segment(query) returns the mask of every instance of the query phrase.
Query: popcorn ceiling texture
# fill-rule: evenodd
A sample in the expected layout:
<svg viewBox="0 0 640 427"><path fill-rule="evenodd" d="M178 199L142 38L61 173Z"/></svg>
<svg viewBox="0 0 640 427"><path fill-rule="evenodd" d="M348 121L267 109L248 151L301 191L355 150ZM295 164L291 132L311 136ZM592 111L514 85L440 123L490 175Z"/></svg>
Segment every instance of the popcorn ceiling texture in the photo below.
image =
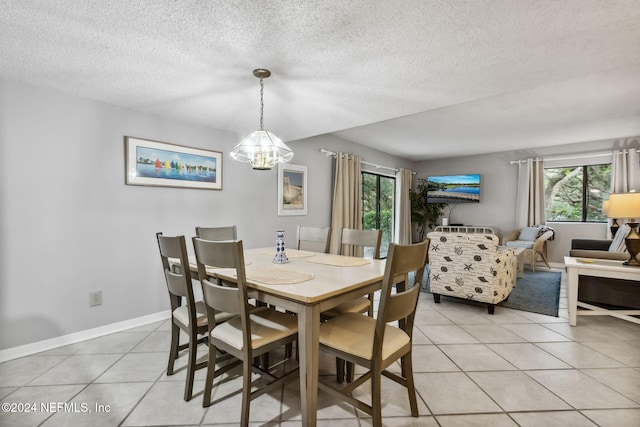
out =
<svg viewBox="0 0 640 427"><path fill-rule="evenodd" d="M415 159L440 157L452 150L450 143L470 154L640 134L640 3L636 1L547 0L539 1L373 1L369 0L241 1L116 0L104 1L48 0L7 0L0 2L0 77L121 106L234 132L240 137L259 126L259 85L251 70L260 67L271 69L273 76L265 81L265 127L288 141L329 133L397 155Z"/></svg>

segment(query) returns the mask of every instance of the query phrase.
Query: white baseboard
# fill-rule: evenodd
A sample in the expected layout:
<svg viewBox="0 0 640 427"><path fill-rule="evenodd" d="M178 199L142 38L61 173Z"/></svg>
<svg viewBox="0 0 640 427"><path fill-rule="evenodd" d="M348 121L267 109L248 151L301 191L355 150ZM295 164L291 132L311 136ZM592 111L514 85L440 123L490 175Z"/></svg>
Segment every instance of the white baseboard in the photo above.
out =
<svg viewBox="0 0 640 427"><path fill-rule="evenodd" d="M24 345L3 350L0 350L0 363L10 360L49 350L71 344L141 326L170 318L171 314L170 309L160 312L119 322L62 336Z"/></svg>
<svg viewBox="0 0 640 427"><path fill-rule="evenodd" d="M565 265L564 262L551 262L549 263L551 267L551 268L564 270L565 269Z"/></svg>

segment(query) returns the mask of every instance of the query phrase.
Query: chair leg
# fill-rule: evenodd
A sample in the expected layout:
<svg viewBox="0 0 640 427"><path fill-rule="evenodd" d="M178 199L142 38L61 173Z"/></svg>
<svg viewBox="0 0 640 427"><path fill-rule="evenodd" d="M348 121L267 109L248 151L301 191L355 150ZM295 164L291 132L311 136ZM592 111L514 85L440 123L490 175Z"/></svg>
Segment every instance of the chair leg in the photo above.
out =
<svg viewBox="0 0 640 427"><path fill-rule="evenodd" d="M196 360L197 352L197 334L192 333L190 337L189 345L188 350L188 355L187 376L185 385L184 400L187 401L191 400L192 396L195 371Z"/></svg>
<svg viewBox="0 0 640 427"><path fill-rule="evenodd" d="M336 381L339 383L343 383L345 379L345 360L340 358L336 358Z"/></svg>
<svg viewBox="0 0 640 427"><path fill-rule="evenodd" d="M345 362L346 366L346 379L347 383L349 383L353 382L355 375L355 364L351 362Z"/></svg>
<svg viewBox="0 0 640 427"><path fill-rule="evenodd" d="M550 265L546 256L544 253L541 253L541 255L545 264L548 269L550 269Z"/></svg>
<svg viewBox="0 0 640 427"><path fill-rule="evenodd" d="M251 363L245 360L243 363L243 382L242 401L241 414L240 425L244 427L248 426L251 395L251 390L252 370Z"/></svg>
<svg viewBox="0 0 640 427"><path fill-rule="evenodd" d="M401 363L403 375L406 381L406 385L407 389L411 412L413 417L418 417L418 411L414 380L413 376L412 361L412 355L411 351L401 358Z"/></svg>
<svg viewBox="0 0 640 427"><path fill-rule="evenodd" d="M493 315L495 311L495 304L487 304L488 314Z"/></svg>
<svg viewBox="0 0 640 427"><path fill-rule="evenodd" d="M167 375L174 375L174 367L175 361L178 355L179 340L180 334L180 329L176 324L172 322L171 331L171 338L170 351L167 369Z"/></svg>
<svg viewBox="0 0 640 427"><path fill-rule="evenodd" d="M208 360L207 371L204 390L203 399L203 407L207 407L211 405L211 394L213 385L213 381L215 376L216 358L216 348L210 343L208 351Z"/></svg>
<svg viewBox="0 0 640 427"><path fill-rule="evenodd" d="M381 387L381 372L380 367L374 364L371 379L371 396L372 418L372 422L374 427L382 427Z"/></svg>
<svg viewBox="0 0 640 427"><path fill-rule="evenodd" d="M440 303L440 299L441 295L439 294L433 293L433 298L435 303Z"/></svg>
<svg viewBox="0 0 640 427"><path fill-rule="evenodd" d="M285 359L289 359L292 357L293 351L293 344L291 343L289 343L285 345Z"/></svg>

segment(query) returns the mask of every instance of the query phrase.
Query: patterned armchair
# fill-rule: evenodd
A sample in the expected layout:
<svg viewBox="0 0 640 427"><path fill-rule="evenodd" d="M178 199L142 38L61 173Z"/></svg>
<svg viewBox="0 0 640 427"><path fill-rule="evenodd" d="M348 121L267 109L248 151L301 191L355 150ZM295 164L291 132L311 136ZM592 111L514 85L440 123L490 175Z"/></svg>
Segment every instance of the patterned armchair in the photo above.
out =
<svg viewBox="0 0 640 427"><path fill-rule="evenodd" d="M436 303L440 303L440 295L451 296L481 302L488 304L488 314L494 314L495 304L507 299L515 285L517 260L513 252L506 248L499 248L499 238L492 234L471 234L432 232L427 235L431 241L429 249L430 277L430 287Z"/></svg>

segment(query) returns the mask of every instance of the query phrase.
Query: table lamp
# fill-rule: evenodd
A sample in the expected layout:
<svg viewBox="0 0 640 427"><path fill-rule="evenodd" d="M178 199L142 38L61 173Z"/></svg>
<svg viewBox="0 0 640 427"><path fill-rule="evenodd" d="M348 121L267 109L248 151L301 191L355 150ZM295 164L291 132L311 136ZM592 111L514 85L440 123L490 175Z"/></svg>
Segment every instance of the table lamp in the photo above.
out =
<svg viewBox="0 0 640 427"><path fill-rule="evenodd" d="M619 226L617 222L616 218L609 218L612 219L612 224L610 227L610 229L612 237L616 237L615 236L618 230ZM609 201L608 199L603 201L602 208L602 213L608 217L609 217L608 213Z"/></svg>
<svg viewBox="0 0 640 427"><path fill-rule="evenodd" d="M608 216L621 219L624 218L629 220L628 224L631 229L625 240L626 246L631 257L626 261L622 264L631 266L640 267L640 263L636 257L640 251L640 236L636 229L638 225L637 219L640 219L640 193L632 192L624 193L610 194L608 206Z"/></svg>

